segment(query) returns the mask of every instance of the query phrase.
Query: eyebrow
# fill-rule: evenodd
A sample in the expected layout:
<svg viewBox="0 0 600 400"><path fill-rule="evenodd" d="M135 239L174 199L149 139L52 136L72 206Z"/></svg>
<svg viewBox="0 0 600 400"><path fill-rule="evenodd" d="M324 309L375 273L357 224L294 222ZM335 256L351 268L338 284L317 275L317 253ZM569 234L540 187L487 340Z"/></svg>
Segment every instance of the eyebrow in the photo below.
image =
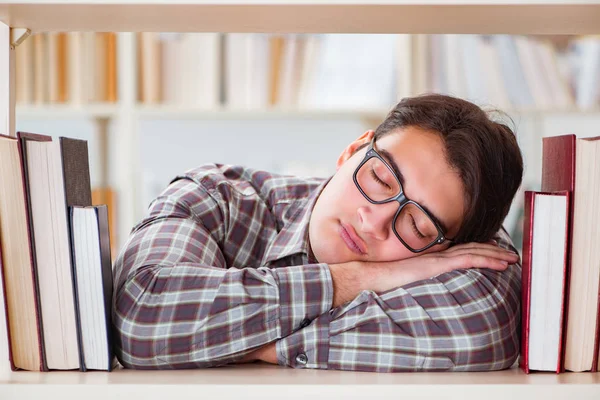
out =
<svg viewBox="0 0 600 400"><path fill-rule="evenodd" d="M382 155L386 160L391 167L397 176L403 188L405 185L405 179L403 175L393 157L390 152L384 149L377 148L376 151ZM420 206L427 211L427 212L443 230L445 235L449 232L448 228L446 224L442 222L439 218L426 207L419 203Z"/></svg>

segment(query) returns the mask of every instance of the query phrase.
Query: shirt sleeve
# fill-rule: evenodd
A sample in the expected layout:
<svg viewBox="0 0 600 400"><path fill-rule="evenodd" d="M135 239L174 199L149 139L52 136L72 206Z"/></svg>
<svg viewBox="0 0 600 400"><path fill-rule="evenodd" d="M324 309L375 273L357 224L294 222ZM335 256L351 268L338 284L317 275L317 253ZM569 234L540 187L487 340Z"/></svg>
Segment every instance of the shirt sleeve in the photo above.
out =
<svg viewBox="0 0 600 400"><path fill-rule="evenodd" d="M332 279L327 264L314 264L275 269L263 268L228 268L222 248L226 221L222 215L228 211L219 206L218 193L207 191L191 180L183 179L175 182L151 204L148 216L136 226L115 263L114 271L113 320L115 336L115 352L122 365L129 368L160 369L211 367L238 361L253 350L292 333L331 308L333 297Z"/></svg>
<svg viewBox="0 0 600 400"><path fill-rule="evenodd" d="M420 371L480 371L510 368L517 358L519 349L521 265L516 263L501 272L488 269L457 270L379 294L372 291L364 291L352 301L321 315L305 328L278 341L276 345L278 364L296 368L310 368L381 372ZM514 249L507 234L501 230L495 237L501 247Z"/></svg>

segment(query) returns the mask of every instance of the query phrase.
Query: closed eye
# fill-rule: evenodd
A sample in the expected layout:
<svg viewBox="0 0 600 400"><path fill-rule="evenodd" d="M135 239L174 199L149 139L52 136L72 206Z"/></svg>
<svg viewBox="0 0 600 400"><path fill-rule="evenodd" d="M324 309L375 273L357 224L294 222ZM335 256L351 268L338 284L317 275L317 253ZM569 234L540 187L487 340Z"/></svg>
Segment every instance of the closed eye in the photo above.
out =
<svg viewBox="0 0 600 400"><path fill-rule="evenodd" d="M370 171L370 173L373 179L382 186L386 187L387 189L391 189L391 186L389 185L378 177L373 168L371 168Z"/></svg>

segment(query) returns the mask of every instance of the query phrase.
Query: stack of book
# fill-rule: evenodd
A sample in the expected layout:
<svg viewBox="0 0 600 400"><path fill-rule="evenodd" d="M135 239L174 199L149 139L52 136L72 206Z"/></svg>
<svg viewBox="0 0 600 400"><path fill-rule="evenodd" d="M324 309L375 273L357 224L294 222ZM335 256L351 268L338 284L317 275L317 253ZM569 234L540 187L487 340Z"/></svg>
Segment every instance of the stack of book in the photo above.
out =
<svg viewBox="0 0 600 400"><path fill-rule="evenodd" d="M48 136L19 132L16 138L0 135L0 266L8 339L8 351L11 368L36 371L79 369L111 370L115 366L111 343L111 315L112 279L107 211L106 205L92 206L87 142L64 137L54 140Z"/></svg>
<svg viewBox="0 0 600 400"><path fill-rule="evenodd" d="M576 138L574 134L543 138L542 181L541 191L526 191L525 196L525 211L523 247L521 367L526 373L531 370L546 371L599 371L600 323L599 285L600 279L600 196L600 137L590 138Z"/></svg>

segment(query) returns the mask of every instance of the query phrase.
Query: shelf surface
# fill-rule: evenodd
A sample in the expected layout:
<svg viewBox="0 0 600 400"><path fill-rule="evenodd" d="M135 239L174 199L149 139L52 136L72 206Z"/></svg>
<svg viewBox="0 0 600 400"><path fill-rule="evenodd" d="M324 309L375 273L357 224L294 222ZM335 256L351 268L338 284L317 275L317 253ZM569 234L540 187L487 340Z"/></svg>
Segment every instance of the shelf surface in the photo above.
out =
<svg viewBox="0 0 600 400"><path fill-rule="evenodd" d="M191 120L212 119L217 120L240 119L256 120L267 119L352 119L379 119L383 120L392 107L388 109L384 108L328 109L312 109L282 108L278 107L255 109L229 109L224 107L215 109L206 109L174 105L149 105L139 104L126 111L142 119L164 119ZM67 119L90 118L109 118L116 117L119 112L123 112L119 104L104 104L100 103L75 105L65 104L41 105L17 104L16 109L17 119ZM540 116L600 116L600 108L586 109L568 108L570 109L501 109L511 116L533 117Z"/></svg>
<svg viewBox="0 0 600 400"><path fill-rule="evenodd" d="M54 31L136 31L258 32L385 33L472 33L591 34L600 33L600 0L420 0L377 0L372 2L364 0L275 0L244 1L240 0L144 0L78 0L66 1L33 0L29 1L0 1L0 21L16 28L30 28L33 32Z"/></svg>
<svg viewBox="0 0 600 400"><path fill-rule="evenodd" d="M197 396L201 393L208 398L212 395L227 398L242 395L246 398L285 398L306 398L312 396L334 398L377 398L395 396L419 395L425 398L442 396L443 398L480 399L483 394L486 400L516 398L534 395L538 398L554 398L566 396L579 399L600 398L600 373L534 373L527 375L515 368L503 371L471 373L372 373L326 370L302 370L258 363L207 369L172 371L140 371L119 369L111 373L101 372L82 373L74 371L42 373L20 371L0 373L0 392L9 395L1 398L28 398L37 394L48 396L56 394L62 399L70 399L85 393L88 399L114 394L135 393L137 398L149 399L170 397L179 399L181 395Z"/></svg>

